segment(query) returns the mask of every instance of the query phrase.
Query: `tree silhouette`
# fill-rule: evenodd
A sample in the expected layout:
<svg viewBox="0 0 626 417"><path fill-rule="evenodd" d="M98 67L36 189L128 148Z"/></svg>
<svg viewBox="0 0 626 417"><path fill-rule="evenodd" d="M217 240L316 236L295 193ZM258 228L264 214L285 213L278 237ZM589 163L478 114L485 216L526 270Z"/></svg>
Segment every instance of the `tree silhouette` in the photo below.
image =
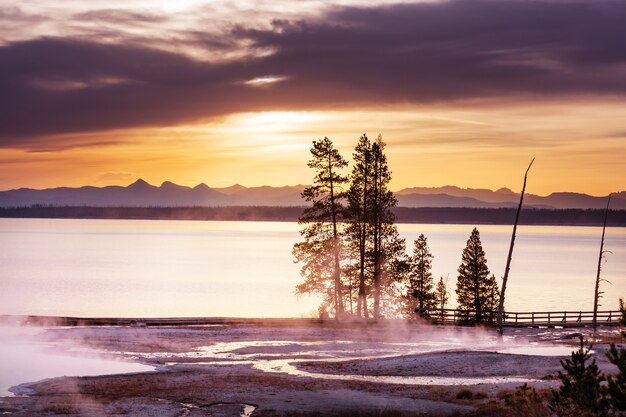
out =
<svg viewBox="0 0 626 417"><path fill-rule="evenodd" d="M332 141L326 137L318 141L314 141L311 149L312 159L308 162L309 167L315 169L315 174L313 185L305 189L302 193L302 197L307 201L313 202L311 206L306 208L299 220L299 224L304 226L300 233L304 237L303 241L294 245L293 252L297 262L302 262L301 274L305 277L305 282L297 287L297 293L319 292L325 296L325 304L332 305L335 311L335 317L341 317L344 312L344 304L341 277L340 258L341 244L338 227L343 211L343 206L341 201L343 197L343 187L348 181L346 176L341 175L341 170L347 166L347 162L334 147Z"/></svg>
<svg viewBox="0 0 626 417"><path fill-rule="evenodd" d="M479 323L493 320L498 302L498 289L495 276L491 275L487 265L487 261L480 239L480 235L478 230L474 228L462 254L462 262L458 269L458 274L456 291L459 309L464 321Z"/></svg>
<svg viewBox="0 0 626 417"><path fill-rule="evenodd" d="M618 367L618 373L615 375L609 375L607 378L607 387L610 398L609 400L612 408L626 414L626 349L622 347L618 349L615 344L611 344L609 352L607 352L607 357L610 362Z"/></svg>
<svg viewBox="0 0 626 417"><path fill-rule="evenodd" d="M600 417L609 416L609 410L610 404L607 398L607 388L602 384L605 378L599 369L594 358L588 365L591 347L585 348L583 340L580 336L580 349L571 353L571 359L561 360L561 364L566 373L559 371L558 376L562 383L559 391L553 391L550 407L560 417L590 417L595 416Z"/></svg>
<svg viewBox="0 0 626 417"><path fill-rule="evenodd" d="M618 367L618 373L615 375L609 375L607 378L608 390L610 397L610 404L615 410L619 410L621 413L626 414L626 348L622 347L618 349L615 344L611 344L609 352L607 352L607 357L610 362ZM621 318L620 322L622 326L626 326L626 309L624 304L624 300L620 298L619 303ZM626 332L621 332L622 338L626 339Z"/></svg>
<svg viewBox="0 0 626 417"><path fill-rule="evenodd" d="M382 136L378 135L377 139L371 145L372 175L371 202L369 206L372 212L370 217L373 234L373 249L371 254L373 266L374 304L374 318L381 318L381 300L385 294L391 295L390 291L394 277L389 276L391 270L389 266L405 249L404 240L399 238L395 221L395 215L390 210L397 205L397 200L388 186L391 179L391 173L384 150L386 144L382 141Z"/></svg>
<svg viewBox="0 0 626 417"><path fill-rule="evenodd" d="M444 310L448 301L447 278L445 282L443 278L444 277L440 277L435 290L435 294L437 306L442 310L441 315L442 321L444 315L443 308Z"/></svg>
<svg viewBox="0 0 626 417"><path fill-rule="evenodd" d="M391 176L384 150L385 144L380 136L372 143L365 134L360 137L353 155L354 161L348 198L346 237L349 247L358 258L356 271L358 276L357 316L369 318L368 294L373 293L373 316L378 319L381 315L381 304L383 299L394 292L387 291L394 281L392 264L404 251L404 240L400 239L394 222L395 218L391 210L398 203L388 186Z"/></svg>
<svg viewBox="0 0 626 417"><path fill-rule="evenodd" d="M350 179L350 187L347 195L348 201L346 237L352 251L358 258L356 270L357 278L357 317L369 318L369 314L366 299L368 291L368 284L367 245L371 230L369 226L370 218L369 201L368 194L371 188L371 142L365 134L360 137L353 154L354 163Z"/></svg>
<svg viewBox="0 0 626 417"><path fill-rule="evenodd" d="M434 308L437 304L437 297L434 291L434 282L431 271L432 267L432 255L429 249L427 239L423 234L421 234L414 242L414 248L412 257L410 259L410 270L408 278L408 296L413 310L417 309Z"/></svg>

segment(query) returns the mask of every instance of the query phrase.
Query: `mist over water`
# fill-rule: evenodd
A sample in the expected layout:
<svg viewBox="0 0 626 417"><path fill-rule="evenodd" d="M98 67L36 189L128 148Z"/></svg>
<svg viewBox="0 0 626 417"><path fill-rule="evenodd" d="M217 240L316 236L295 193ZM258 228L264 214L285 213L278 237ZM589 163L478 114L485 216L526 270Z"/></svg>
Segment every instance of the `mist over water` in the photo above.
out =
<svg viewBox="0 0 626 417"><path fill-rule="evenodd" d="M195 316L284 317L314 316L318 302L316 297L294 297L294 287L301 282L299 266L293 263L291 252L293 244L299 240L298 224L288 222L219 222L187 221L0 219L0 314L25 314L91 316ZM601 229L590 227L519 226L505 305L508 311L591 310ZM473 225L398 224L398 228L411 252L413 240L421 233L426 234L433 256L433 276L449 276L450 308L455 306L456 269ZM604 249L610 250L601 275L613 284L603 283L602 309L616 309L618 297L626 295L626 228L608 228ZM511 226L478 226L491 271L500 279L503 273L510 238Z"/></svg>
<svg viewBox="0 0 626 417"><path fill-rule="evenodd" d="M67 340L62 343L58 343L45 335L45 329L39 328L8 326L0 326L0 396L8 396L14 394L8 389L19 384L60 376L83 376L153 371L153 367L137 363L116 360L110 357L105 357L93 351L86 350L84 346L68 344Z"/></svg>

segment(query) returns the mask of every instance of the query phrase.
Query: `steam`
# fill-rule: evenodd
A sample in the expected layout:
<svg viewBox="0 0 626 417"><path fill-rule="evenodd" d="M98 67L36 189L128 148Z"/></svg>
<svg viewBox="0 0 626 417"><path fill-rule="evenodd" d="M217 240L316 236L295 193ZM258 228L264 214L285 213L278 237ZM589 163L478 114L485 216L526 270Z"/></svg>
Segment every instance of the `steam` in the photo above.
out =
<svg viewBox="0 0 626 417"><path fill-rule="evenodd" d="M571 346L561 346L534 340L529 332L499 338L494 331L479 328L437 327L429 325L421 325L398 320L385 322L381 324L332 323L319 327L319 331L313 326L291 327L253 335L247 340L241 340L239 335L228 330L222 339L211 345L176 354L152 355L151 359L163 359L169 366L228 365L250 365L259 371L320 379L347 380L412 385L460 385L511 383L518 384L538 381L546 367L558 366L558 359L545 358L567 356L572 350ZM534 371L521 370L523 377L513 373L509 375L496 365L488 362L497 353L545 357L543 359L529 358L525 361L538 363ZM474 359L473 353L482 353L487 362L481 365L492 370L485 373L480 372L473 374L470 366L465 366ZM457 370L445 363L446 359L437 355L444 353L454 356L463 367L470 370L457 377L451 377ZM341 372L342 363L347 362L355 369L369 369L374 375ZM405 369L413 369L419 363L421 375L407 375ZM423 360L423 355L429 355L427 361ZM521 372L518 368L510 372Z"/></svg>
<svg viewBox="0 0 626 417"><path fill-rule="evenodd" d="M408 385L450 385L495 384L510 387L525 383L549 386L552 382L538 379L559 369L558 357L546 357L545 346L554 346L554 338L572 330L540 329L510 330L501 340L492 329L437 326L397 320L383 321L379 323L343 322L296 319L247 319L233 325L169 327L60 327L50 328L12 325L0 327L1 353L0 372L2 395L29 394L29 382L65 375L97 375L152 370L148 366L119 362L120 356L160 365L160 369L189 369L199 373L203 366L210 365L215 375L226 375L241 369L250 372L282 374L282 378L312 378L326 384L325 380L341 380ZM135 396L131 393L123 400L104 405L84 391L85 386L98 393L111 382L96 380L89 382L67 377L39 387L41 393L52 401L55 394L62 392L67 413L83 415L111 414L112 410L126 410L129 415L146 406L180 416L194 415L198 409L241 409L248 416L254 409L245 395L226 398L228 402L205 405L188 398L157 398L153 396ZM499 355L495 352L538 354L527 358ZM303 398L314 408L317 391ZM263 405L267 392L259 392L259 402ZM572 345L563 347L562 355L569 355ZM222 368L222 366L239 364L240 368ZM129 377L117 381L135 381Z"/></svg>
<svg viewBox="0 0 626 417"><path fill-rule="evenodd" d="M59 341L49 333L45 328L14 325L9 325L5 323L0 326L0 392L0 396L21 395L31 393L27 384L45 379L63 376L91 376L96 375L151 371L155 368L141 364L117 360L67 340Z"/></svg>

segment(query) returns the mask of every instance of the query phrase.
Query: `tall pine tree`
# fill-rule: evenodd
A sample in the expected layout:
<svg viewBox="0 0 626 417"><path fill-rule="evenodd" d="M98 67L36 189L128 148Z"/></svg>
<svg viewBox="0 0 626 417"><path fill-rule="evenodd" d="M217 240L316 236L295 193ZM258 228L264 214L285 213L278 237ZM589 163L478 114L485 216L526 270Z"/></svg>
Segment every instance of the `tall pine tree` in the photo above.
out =
<svg viewBox="0 0 626 417"><path fill-rule="evenodd" d="M383 299L388 298L394 291L388 291L395 280L391 266L396 258L404 252L404 240L400 239L394 222L395 218L391 210L398 203L388 186L391 176L384 150L385 144L380 136L373 142L364 134L359 140L353 155L354 161L348 198L349 207L347 218L346 237L349 245L356 257L358 281L357 316L367 318L371 314L367 296L373 293L373 316L377 318L381 317Z"/></svg>
<svg viewBox="0 0 626 417"><path fill-rule="evenodd" d="M432 267L432 255L428 246L427 238L421 234L414 242L414 248L412 257L410 259L410 270L408 278L408 293L409 303L413 310L418 309L428 309L433 308L438 304L434 290L434 282L431 271Z"/></svg>
<svg viewBox="0 0 626 417"><path fill-rule="evenodd" d="M383 141L380 134L371 146L372 174L371 202L369 206L371 210L370 217L373 241L371 254L373 266L374 304L374 317L378 319L381 315L381 301L387 295L394 298L391 291L394 280L390 274L393 269L389 267L405 249L404 240L399 238L395 221L395 217L391 209L397 205L397 200L388 186L391 179L391 173L384 150L386 145ZM387 302L398 301L392 299Z"/></svg>
<svg viewBox="0 0 626 417"><path fill-rule="evenodd" d="M495 316L495 310L498 304L498 288L495 276L491 275L487 265L487 261L480 239L480 235L478 230L474 228L462 254L462 262L458 269L458 274L456 291L458 303L458 307L465 321L479 323L493 320Z"/></svg>
<svg viewBox="0 0 626 417"><path fill-rule="evenodd" d="M370 269L368 264L369 260L367 256L369 238L371 234L370 219L371 211L369 207L370 200L368 196L371 191L371 142L365 134L360 137L353 154L354 163L350 177L350 186L347 196L348 202L346 236L347 242L356 261L354 272L356 276L357 296L357 302L356 313L358 317L365 318L369 317L367 302L367 295L369 291L368 283L371 279Z"/></svg>
<svg viewBox="0 0 626 417"><path fill-rule="evenodd" d="M305 240L294 245L293 252L297 262L303 262L301 273L305 278L305 282L297 287L297 293L317 292L321 293L326 297L325 304L334 306L335 317L341 317L344 312L344 299L341 280L340 258L341 244L338 227L344 209L342 204L343 192L343 187L348 181L346 176L341 175L341 170L347 166L347 162L334 147L332 141L326 137L321 140L313 142L311 150L312 158L307 165L315 171L314 184L303 191L302 196L306 201L312 202L311 206L306 208L299 220L299 224L304 226L300 233Z"/></svg>

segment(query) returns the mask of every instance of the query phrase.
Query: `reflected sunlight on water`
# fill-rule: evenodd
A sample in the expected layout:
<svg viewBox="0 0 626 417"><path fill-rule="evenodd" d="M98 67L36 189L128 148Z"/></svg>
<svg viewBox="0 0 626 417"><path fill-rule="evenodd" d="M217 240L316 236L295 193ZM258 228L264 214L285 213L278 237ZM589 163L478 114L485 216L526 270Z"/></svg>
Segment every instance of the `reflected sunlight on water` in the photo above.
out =
<svg viewBox="0 0 626 417"><path fill-rule="evenodd" d="M290 222L252 222L99 220L0 219L0 314L23 314L101 316L209 316L286 317L314 315L318 302L315 297L295 298L294 287L301 281L298 265L293 263L291 248L299 238L297 223ZM591 309L601 228L578 227L520 226L507 291L506 309L510 311ZM460 225L401 224L397 227L412 251L412 242L421 233L426 234L433 256L433 274L435 278L449 275L450 307L455 305L456 272L464 246L473 226ZM618 298L626 294L626 228L608 228L605 249L612 251L603 265L602 276L613 283L603 283L603 309L616 309ZM490 269L498 278L502 275L511 232L510 226L479 226Z"/></svg>

